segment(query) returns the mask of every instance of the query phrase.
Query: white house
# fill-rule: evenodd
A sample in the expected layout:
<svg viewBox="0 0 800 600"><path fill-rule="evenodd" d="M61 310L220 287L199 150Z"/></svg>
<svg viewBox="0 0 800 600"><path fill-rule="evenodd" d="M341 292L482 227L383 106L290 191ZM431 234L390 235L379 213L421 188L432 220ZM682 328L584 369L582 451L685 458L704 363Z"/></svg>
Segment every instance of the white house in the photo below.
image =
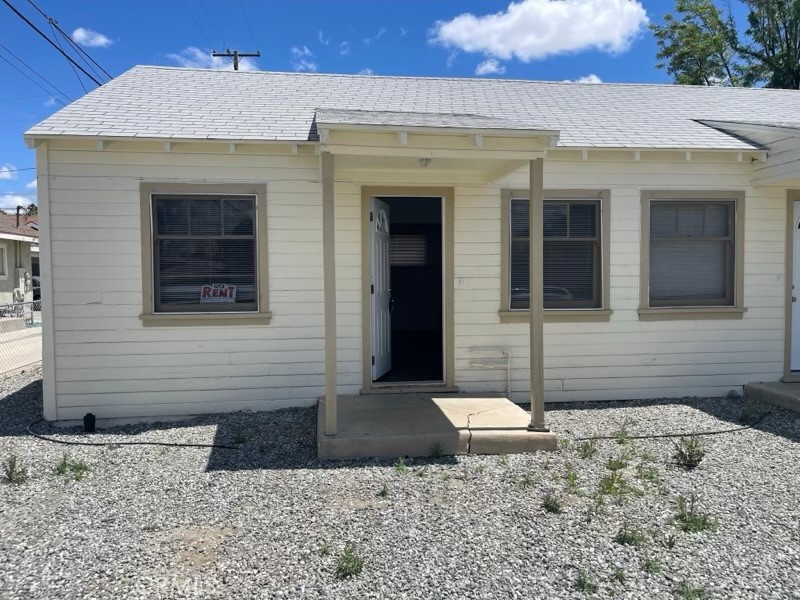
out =
<svg viewBox="0 0 800 600"><path fill-rule="evenodd" d="M723 395L752 381L791 379L800 373L800 317L795 318L792 289L800 264L800 243L800 92L785 90L222 71L138 66L29 129L25 137L37 153L44 311L45 417L72 420L92 411L99 417L143 417L307 405L326 395L325 432L337 433L336 396L410 389L510 394L517 403L533 399L533 426L542 426L541 390L546 402Z"/></svg>
<svg viewBox="0 0 800 600"><path fill-rule="evenodd" d="M23 213L19 215L13 214L0 214L0 319L4 318L2 307L17 302L31 302L33 298L32 263L38 259L38 225L35 217L30 217Z"/></svg>

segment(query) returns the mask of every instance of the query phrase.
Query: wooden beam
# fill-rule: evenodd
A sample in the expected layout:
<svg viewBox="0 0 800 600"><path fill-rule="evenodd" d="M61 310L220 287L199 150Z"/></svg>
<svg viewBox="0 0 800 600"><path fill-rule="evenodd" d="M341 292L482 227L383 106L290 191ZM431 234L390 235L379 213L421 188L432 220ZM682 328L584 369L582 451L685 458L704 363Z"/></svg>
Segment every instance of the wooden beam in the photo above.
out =
<svg viewBox="0 0 800 600"><path fill-rule="evenodd" d="M334 200L334 158L332 154L323 151L320 159L321 171L323 220L322 225L324 292L324 349L325 396L324 403L325 435L336 435L338 430L337 367L337 339L336 318L335 235Z"/></svg>
<svg viewBox="0 0 800 600"><path fill-rule="evenodd" d="M530 386L531 418L529 431L549 431L545 424L544 405L543 340L543 250L544 246L543 221L544 215L543 206L544 196L543 167L544 159L539 158L530 161L529 248L529 259L530 349Z"/></svg>

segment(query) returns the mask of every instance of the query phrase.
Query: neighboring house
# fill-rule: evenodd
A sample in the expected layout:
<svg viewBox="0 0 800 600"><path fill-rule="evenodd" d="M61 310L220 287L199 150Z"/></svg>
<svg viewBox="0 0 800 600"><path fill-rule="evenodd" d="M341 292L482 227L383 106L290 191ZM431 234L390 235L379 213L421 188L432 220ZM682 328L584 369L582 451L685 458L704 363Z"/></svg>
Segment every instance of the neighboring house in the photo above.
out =
<svg viewBox="0 0 800 600"><path fill-rule="evenodd" d="M36 216L27 216L23 213L18 216L14 214L0 214L0 318L2 318L3 306L18 302L32 302L34 293L34 286L33 273L34 263L38 263L38 225Z"/></svg>
<svg viewBox="0 0 800 600"><path fill-rule="evenodd" d="M792 289L800 262L800 92L784 90L219 71L138 66L31 128L25 138L37 149L42 247L46 418L136 417L308 405L327 393L326 431L336 432L336 395L386 391L422 383L431 391L508 392L514 401L567 401L723 395L753 381L800 375L800 314L795 316Z"/></svg>

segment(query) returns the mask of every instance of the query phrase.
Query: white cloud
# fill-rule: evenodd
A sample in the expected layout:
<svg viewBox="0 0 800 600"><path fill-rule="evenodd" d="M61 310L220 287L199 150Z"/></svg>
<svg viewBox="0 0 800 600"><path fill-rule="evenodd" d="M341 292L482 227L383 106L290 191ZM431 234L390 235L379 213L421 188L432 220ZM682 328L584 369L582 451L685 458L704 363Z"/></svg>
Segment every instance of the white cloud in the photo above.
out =
<svg viewBox="0 0 800 600"><path fill-rule="evenodd" d="M405 37L407 35L408 31L406 28L401 26L400 29L400 33L402 37Z"/></svg>
<svg viewBox="0 0 800 600"><path fill-rule="evenodd" d="M25 185L26 188L36 190L37 188L37 182L36 178Z"/></svg>
<svg viewBox="0 0 800 600"><path fill-rule="evenodd" d="M7 163L0 166L0 180L7 180L16 179L18 175L16 171L16 167L11 163Z"/></svg>
<svg viewBox="0 0 800 600"><path fill-rule="evenodd" d="M495 74L504 74L506 70L505 66L500 63L497 59L489 58L478 64L474 73L479 76Z"/></svg>
<svg viewBox="0 0 800 600"><path fill-rule="evenodd" d="M12 210L17 206L26 206L32 203L35 203L35 199L31 197L19 195L11 193L0 194L0 209Z"/></svg>
<svg viewBox="0 0 800 600"><path fill-rule="evenodd" d="M57 100L54 96L50 96L44 103L45 108L46 107L50 107L54 106L57 102Z"/></svg>
<svg viewBox="0 0 800 600"><path fill-rule="evenodd" d="M381 27L377 32L374 38L366 37L362 39L363 44L368 46L374 41L379 40L387 31L386 27Z"/></svg>
<svg viewBox="0 0 800 600"><path fill-rule="evenodd" d="M451 50L448 54L447 61L446 59L446 64L447 68L451 68L455 62L459 55L459 52L456 50Z"/></svg>
<svg viewBox="0 0 800 600"><path fill-rule="evenodd" d="M168 54L167 58L173 61L180 66L192 68L202 68L218 70L233 70L233 63L231 59L219 57L213 57L210 50L202 50L199 48L191 46L186 48L179 53ZM245 57L240 59L239 64L239 70L244 71L251 71L258 70L258 66L257 62L250 58Z"/></svg>
<svg viewBox="0 0 800 600"><path fill-rule="evenodd" d="M340 55L348 55L350 52L350 45L348 41L342 41L340 45Z"/></svg>
<svg viewBox="0 0 800 600"><path fill-rule="evenodd" d="M112 40L103 34L88 28L79 27L72 32L72 39L79 44L86 47L107 47L113 44Z"/></svg>
<svg viewBox="0 0 800 600"><path fill-rule="evenodd" d="M374 71L370 68L368 67L363 69L357 74L362 75L373 75L374 73Z"/></svg>
<svg viewBox="0 0 800 600"><path fill-rule="evenodd" d="M377 33L375 38L376 40L381 38L387 31L388 30L384 27L381 27Z"/></svg>
<svg viewBox="0 0 800 600"><path fill-rule="evenodd" d="M299 47L295 46L290 48L291 63L295 71L308 71L313 72L317 71L317 66L314 55L306 46Z"/></svg>
<svg viewBox="0 0 800 600"><path fill-rule="evenodd" d="M322 30L318 30L318 38L319 42L323 45L328 46L330 42L330 38L325 38Z"/></svg>
<svg viewBox="0 0 800 600"><path fill-rule="evenodd" d="M574 80L564 80L564 82L579 83L592 84L596 84L603 83L601 78L595 74L590 74L585 76L584 76Z"/></svg>
<svg viewBox="0 0 800 600"><path fill-rule="evenodd" d="M481 52L488 56L507 60L515 57L524 62L551 56L593 49L611 53L619 53L626 50L649 21L646 12L639 0L522 0L512 3L503 11L494 14L479 16L469 13L459 15L449 21L438 21L431 32L431 41L449 48L456 48L469 52Z"/></svg>

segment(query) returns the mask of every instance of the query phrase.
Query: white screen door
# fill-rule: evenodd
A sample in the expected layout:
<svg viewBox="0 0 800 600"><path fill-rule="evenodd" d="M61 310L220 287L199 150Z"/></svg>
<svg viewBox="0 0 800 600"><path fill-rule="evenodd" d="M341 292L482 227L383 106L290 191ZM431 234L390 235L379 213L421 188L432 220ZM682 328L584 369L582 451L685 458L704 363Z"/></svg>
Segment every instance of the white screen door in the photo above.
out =
<svg viewBox="0 0 800 600"><path fill-rule="evenodd" d="M792 318L791 337L791 350L790 367L792 371L800 371L800 300L800 258L800 201L793 201L793 264L792 287L792 299L791 314Z"/></svg>
<svg viewBox="0 0 800 600"><path fill-rule="evenodd" d="M388 372L391 368L391 310L390 243L390 211L388 203L373 197L371 209L372 255L371 259L372 311L372 380L376 380Z"/></svg>

